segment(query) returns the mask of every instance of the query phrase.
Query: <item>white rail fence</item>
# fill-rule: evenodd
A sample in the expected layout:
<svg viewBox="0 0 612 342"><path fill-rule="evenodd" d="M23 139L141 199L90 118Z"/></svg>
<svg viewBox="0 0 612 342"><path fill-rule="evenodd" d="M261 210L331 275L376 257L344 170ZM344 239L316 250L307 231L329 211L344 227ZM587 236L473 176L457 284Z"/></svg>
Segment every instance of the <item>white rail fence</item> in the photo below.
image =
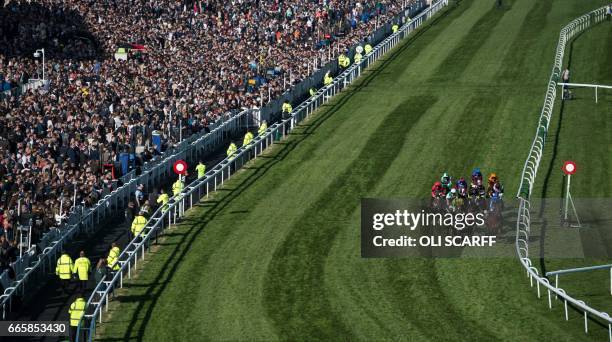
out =
<svg viewBox="0 0 612 342"><path fill-rule="evenodd" d="M531 286L536 285L538 299L542 293L542 288L547 292L548 305L552 310L553 296L564 303L565 320L569 320L568 304L583 312L585 333L587 333L589 317L598 319L608 325L609 338L612 342L612 320L608 313L596 310L581 300L573 298L561 288L552 285L546 277L540 276L538 269L533 266L529 254L529 236L531 228L530 202L531 194L543 153L545 141L549 126L557 93L557 82L560 78L565 50L567 43L579 33L595 24L604 20L606 7L602 7L575 19L561 30L558 43L552 72L549 81L548 86L535 137L532 144L522 172L521 181L517 195L519 203L516 238L516 251L520 261L526 271Z"/></svg>
<svg viewBox="0 0 612 342"><path fill-rule="evenodd" d="M563 87L567 86L568 87L577 87L590 88L594 88L595 92L595 102L598 103L598 90L599 88L606 89L612 89L612 86L605 85L591 84L571 83L566 83L558 82L557 85ZM564 94L562 92L562 99L564 98Z"/></svg>
<svg viewBox="0 0 612 342"><path fill-rule="evenodd" d="M333 83L321 89L314 95L294 109L290 117L269 127L265 133L256 137L250 145L240 147L232 159L226 158L209 171L201 178L195 180L184 188L183 192L173 198L166 209L160 207L151 216L142 232L127 244L118 259L120 269L98 283L88 299L84 315L79 324L77 336L77 341L83 339L83 333L87 341L91 341L95 336L96 322L103 323L103 312L108 311L109 298L115 289L123 287L124 277L131 279L132 272L137 269L139 259L143 259L148 248L167 227L177 222L184 214L185 210L191 208L230 179L232 175L249 161L258 157L276 141L284 139L297 124L307 118L320 107L359 77L364 69L376 61L387 52L397 45L405 36L419 27L429 18L448 5L448 0L440 0L434 4L380 43L358 64L353 64L334 79Z"/></svg>

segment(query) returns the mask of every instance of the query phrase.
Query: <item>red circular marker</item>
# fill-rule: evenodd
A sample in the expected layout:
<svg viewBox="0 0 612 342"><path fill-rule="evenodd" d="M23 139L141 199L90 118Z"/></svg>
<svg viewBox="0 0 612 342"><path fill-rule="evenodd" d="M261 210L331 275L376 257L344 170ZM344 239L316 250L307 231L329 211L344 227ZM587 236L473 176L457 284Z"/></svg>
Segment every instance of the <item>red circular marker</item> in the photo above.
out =
<svg viewBox="0 0 612 342"><path fill-rule="evenodd" d="M571 175L575 173L577 168L575 162L571 161L567 161L563 164L562 171L567 175Z"/></svg>
<svg viewBox="0 0 612 342"><path fill-rule="evenodd" d="M177 160L173 165L173 170L176 174L180 175L184 175L186 173L187 169L187 165L185 161L181 160Z"/></svg>

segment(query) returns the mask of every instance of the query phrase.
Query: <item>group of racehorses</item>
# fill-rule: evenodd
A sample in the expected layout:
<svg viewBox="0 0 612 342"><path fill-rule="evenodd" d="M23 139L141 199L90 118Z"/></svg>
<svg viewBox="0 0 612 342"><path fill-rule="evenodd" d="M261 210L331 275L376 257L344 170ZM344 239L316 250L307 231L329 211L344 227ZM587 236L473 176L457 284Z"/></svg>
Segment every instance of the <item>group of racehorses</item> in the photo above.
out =
<svg viewBox="0 0 612 342"><path fill-rule="evenodd" d="M463 176L454 182L448 173L444 173L440 180L435 182L431 191L431 209L436 212L465 213L484 213L486 224L490 229L497 231L501 228L503 204L503 187L499 179L495 173L491 173L487 179L488 186L485 188L483 181L481 170L477 168L472 171L471 181L469 186Z"/></svg>

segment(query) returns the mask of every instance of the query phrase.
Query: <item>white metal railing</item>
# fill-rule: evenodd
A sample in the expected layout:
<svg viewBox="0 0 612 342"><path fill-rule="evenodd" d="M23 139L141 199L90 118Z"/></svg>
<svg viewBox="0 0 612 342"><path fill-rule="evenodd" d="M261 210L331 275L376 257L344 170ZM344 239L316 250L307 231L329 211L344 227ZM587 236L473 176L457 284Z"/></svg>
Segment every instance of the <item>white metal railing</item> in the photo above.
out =
<svg viewBox="0 0 612 342"><path fill-rule="evenodd" d="M0 95L5 96L10 96L14 93L17 92L18 94L22 94L29 90L32 90L48 84L50 82L47 80L44 81L40 79L30 79L28 82L21 85L17 87L13 88L0 92Z"/></svg>
<svg viewBox="0 0 612 342"><path fill-rule="evenodd" d="M517 254L521 263L525 269L532 287L536 285L538 298L541 298L541 285L547 291L549 308L552 308L552 296L564 302L565 319L569 320L568 304L583 312L585 333L588 332L588 316L600 319L608 324L609 338L612 342L612 320L608 313L599 311L591 307L581 300L576 299L567 294L565 290L551 284L546 277L540 276L539 271L536 267L532 266L532 262L529 256L529 235L531 228L530 202L531 194L543 153L546 137L552 114L556 96L556 86L560 76L566 44L579 33L593 25L605 19L605 6L584 15L572 21L561 30L555 56L553 68L549 81L543 107L540 115L539 122L534 139L522 171L521 180L517 195L519 202L515 245Z"/></svg>
<svg viewBox="0 0 612 342"><path fill-rule="evenodd" d="M87 340L91 341L95 335L96 322L102 322L102 313L108 311L109 297L115 288L123 286L123 281L125 277L131 278L132 270L137 268L139 258L144 258L146 249L163 232L164 228L176 223L178 219L183 216L185 211L198 203L202 197L207 197L231 178L231 176L250 160L255 159L276 141L284 139L297 124L307 118L335 95L345 88L361 75L363 69L370 65L395 46L408 34L419 27L426 20L448 5L448 0L439 0L396 32L385 39L374 48L360 63L351 65L333 80L332 84L322 88L314 95L294 109L290 117L270 126L265 133L254 138L251 144L240 147L234 156L223 160L201 178L195 180L184 188L184 190L170 201L167 208L158 208L149 218L145 227L140 234L132 239L118 257L119 270L110 273L109 277L102 280L95 288L88 299L84 315L79 324L77 335L77 341L85 331Z"/></svg>
<svg viewBox="0 0 612 342"><path fill-rule="evenodd" d="M607 89L612 89L612 86L605 85L591 84L571 83L566 83L558 82L557 85L563 87L567 86L570 87L577 87L594 88L595 90L595 102L598 103L598 88ZM562 100L563 98L564 94L562 92Z"/></svg>
<svg viewBox="0 0 612 342"><path fill-rule="evenodd" d="M601 270L610 270L610 293L612 296L612 264L608 264L606 265L600 265L575 268L561 270L546 272L546 276L555 276L555 287L559 287L559 276L561 275L574 273Z"/></svg>
<svg viewBox="0 0 612 342"><path fill-rule="evenodd" d="M16 294L25 295L27 287L37 287L44 278L47 270L52 270L53 264L64 246L76 236L82 232L92 233L95 227L101 227L100 222L126 207L130 199L131 194L135 192L138 184L142 184L147 188L163 183L172 172L172 164L179 159L193 160L197 156L204 151L211 151L221 144L228 132L237 132L254 110L248 109L236 114L228 114L229 118L220 119L213 127L210 132L202 136L196 137L172 150L170 154L166 154L150 163L143 168L142 174L137 177L130 173L130 178L124 184L102 198L92 207L86 209L82 207L75 208L62 228L53 230L43 238L41 245L42 252L36 256L34 247L13 264L17 276L15 281L10 282L0 297L0 305L2 309L2 319L6 319L12 304L12 297ZM0 277L5 282L9 279L6 271Z"/></svg>

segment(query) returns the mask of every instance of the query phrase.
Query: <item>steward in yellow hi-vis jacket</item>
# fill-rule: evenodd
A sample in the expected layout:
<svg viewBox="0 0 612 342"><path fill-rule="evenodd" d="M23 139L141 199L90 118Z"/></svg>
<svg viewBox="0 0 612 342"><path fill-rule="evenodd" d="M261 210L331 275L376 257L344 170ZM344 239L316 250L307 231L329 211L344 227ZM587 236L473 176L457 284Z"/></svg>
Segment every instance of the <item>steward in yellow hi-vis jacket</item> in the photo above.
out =
<svg viewBox="0 0 612 342"><path fill-rule="evenodd" d="M178 195L183 191L184 185L184 184L180 176L179 177L173 184L172 187L173 196L177 196Z"/></svg>
<svg viewBox="0 0 612 342"><path fill-rule="evenodd" d="M364 46L364 51L366 55L370 53L373 49L371 45L369 43Z"/></svg>
<svg viewBox="0 0 612 342"><path fill-rule="evenodd" d="M107 257L107 264L109 268L113 271L117 271L121 268L118 262L120 254L120 249L114 241L111 246L111 248Z"/></svg>
<svg viewBox="0 0 612 342"><path fill-rule="evenodd" d="M160 194L157 199L157 203L161 203L163 212L166 212L168 209L169 196L168 195L164 189L160 189Z"/></svg>
<svg viewBox="0 0 612 342"><path fill-rule="evenodd" d="M147 221L147 219L143 216L145 212L141 210L137 216L134 219L131 226L131 231L134 237L138 236L144 229L146 225Z"/></svg>
<svg viewBox="0 0 612 342"><path fill-rule="evenodd" d="M362 54L360 53L356 53L354 56L354 62L355 64L359 64L361 62L362 58Z"/></svg>
<svg viewBox="0 0 612 342"><path fill-rule="evenodd" d="M229 146L227 150L227 157L231 160L232 160L237 151L237 147L233 141Z"/></svg>
<svg viewBox="0 0 612 342"><path fill-rule="evenodd" d="M317 90L315 88L311 88L310 87L309 92L310 97L314 96L316 94Z"/></svg>
<svg viewBox="0 0 612 342"><path fill-rule="evenodd" d="M282 114L283 118L288 118L290 115L293 109L292 110L292 106L288 100L287 100L283 103L282 108Z"/></svg>
<svg viewBox="0 0 612 342"><path fill-rule="evenodd" d="M258 135L264 135L268 127L267 124L268 123L264 120L263 120L260 125L258 131Z"/></svg>
<svg viewBox="0 0 612 342"><path fill-rule="evenodd" d="M399 30L399 25L395 24L392 26L392 32L395 33Z"/></svg>
<svg viewBox="0 0 612 342"><path fill-rule="evenodd" d="M249 145L252 141L254 137L252 133L249 130L245 135L243 141L243 146L245 146Z"/></svg>
<svg viewBox="0 0 612 342"><path fill-rule="evenodd" d="M206 172L206 167L202 161L200 161L196 167L195 169L196 169L198 177L198 179L204 177Z"/></svg>
<svg viewBox="0 0 612 342"><path fill-rule="evenodd" d="M333 78L330 74L330 71L329 71L325 73L323 84L324 82L324 86L328 86L328 85L332 84L333 80Z"/></svg>
<svg viewBox="0 0 612 342"><path fill-rule="evenodd" d="M80 321L84 315L86 306L86 302L83 295L79 294L77 299L71 304L68 311L70 318L70 333L71 341L76 341L77 337L77 333L78 327Z"/></svg>
<svg viewBox="0 0 612 342"><path fill-rule="evenodd" d="M56 270L56 274L59 278L61 283L62 292L67 293L68 289L72 275L72 271L74 266L72 258L66 252L62 252L61 256L57 261Z"/></svg>
<svg viewBox="0 0 612 342"><path fill-rule="evenodd" d="M77 275L78 281L79 279L80 290L84 291L86 289L88 280L89 273L91 269L91 263L89 259L85 255L85 251L80 251L80 257L75 260L74 264L73 273Z"/></svg>

